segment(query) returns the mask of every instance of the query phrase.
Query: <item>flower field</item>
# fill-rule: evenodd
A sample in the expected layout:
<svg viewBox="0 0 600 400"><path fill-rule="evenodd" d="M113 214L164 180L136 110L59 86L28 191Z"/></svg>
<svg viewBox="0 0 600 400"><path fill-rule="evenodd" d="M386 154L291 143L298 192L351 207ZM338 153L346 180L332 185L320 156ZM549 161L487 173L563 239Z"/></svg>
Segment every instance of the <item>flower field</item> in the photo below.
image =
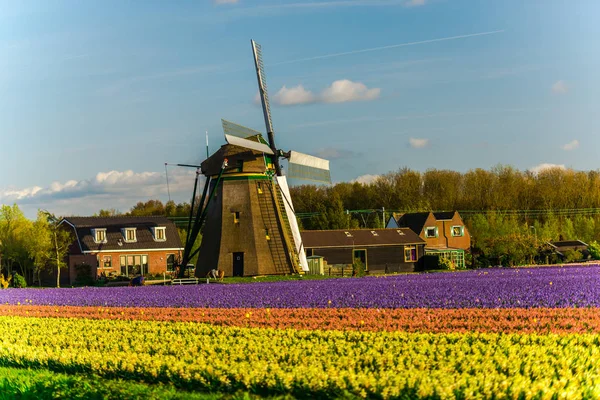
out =
<svg viewBox="0 0 600 400"><path fill-rule="evenodd" d="M168 287L55 289L17 289L0 291L0 368L59 372L62 379L90 375L107 382L102 388L109 398L116 379L144 393L163 393L174 398L179 390L194 396L206 394L317 398L528 399L599 399L600 391L600 266L495 270L294 282Z"/></svg>

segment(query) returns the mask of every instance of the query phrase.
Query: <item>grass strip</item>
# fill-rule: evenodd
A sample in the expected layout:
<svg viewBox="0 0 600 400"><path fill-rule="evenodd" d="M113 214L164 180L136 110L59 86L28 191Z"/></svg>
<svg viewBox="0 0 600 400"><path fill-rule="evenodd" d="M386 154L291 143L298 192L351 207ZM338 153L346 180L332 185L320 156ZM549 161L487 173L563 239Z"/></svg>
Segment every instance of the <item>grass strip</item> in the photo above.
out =
<svg viewBox="0 0 600 400"><path fill-rule="evenodd" d="M162 384L149 384L119 379L108 379L92 374L71 374L59 373L44 369L31 369L4 367L0 367L0 400L9 400L19 399L23 400L68 399L102 400L107 399L137 399L196 400L246 399L259 398L258 396L243 392L232 394L223 393L219 394L197 393L180 390L173 386ZM290 397L281 396L277 399L285 399Z"/></svg>

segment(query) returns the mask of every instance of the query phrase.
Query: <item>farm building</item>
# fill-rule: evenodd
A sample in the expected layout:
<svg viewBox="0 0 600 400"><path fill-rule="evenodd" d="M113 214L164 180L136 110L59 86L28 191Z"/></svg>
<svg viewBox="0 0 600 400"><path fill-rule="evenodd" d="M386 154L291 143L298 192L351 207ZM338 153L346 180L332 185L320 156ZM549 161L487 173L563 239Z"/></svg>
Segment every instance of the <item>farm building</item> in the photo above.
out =
<svg viewBox="0 0 600 400"><path fill-rule="evenodd" d="M307 256L322 256L329 265L342 264L353 264L353 259L360 259L370 273L379 272L412 272L419 268L424 254L425 241L408 228L400 228L398 229L378 229L374 230L366 229L305 231L301 232L303 242Z"/></svg>
<svg viewBox="0 0 600 400"><path fill-rule="evenodd" d="M425 255L435 255L449 259L459 268L465 267L464 252L470 250L470 235L462 219L457 211L453 212L422 212L416 213L394 214L388 221L386 227L392 229L405 228L409 228L416 233L426 242Z"/></svg>
<svg viewBox="0 0 600 400"><path fill-rule="evenodd" d="M65 217L60 224L72 229L75 240L69 248L68 265L68 271L61 272L61 284L73 284L77 278L77 265L86 264L91 267L92 276L98 276L103 273L107 275L122 275L130 277L139 275L160 274L172 271L183 250L177 229L173 222L165 217L152 216L148 217L136 217L121 216L117 217Z"/></svg>
<svg viewBox="0 0 600 400"><path fill-rule="evenodd" d="M565 260L565 252L572 251L577 251L581 253L582 259L588 258L589 255L588 244L587 244L580 240L562 240L548 243L548 244L553 251L561 260Z"/></svg>

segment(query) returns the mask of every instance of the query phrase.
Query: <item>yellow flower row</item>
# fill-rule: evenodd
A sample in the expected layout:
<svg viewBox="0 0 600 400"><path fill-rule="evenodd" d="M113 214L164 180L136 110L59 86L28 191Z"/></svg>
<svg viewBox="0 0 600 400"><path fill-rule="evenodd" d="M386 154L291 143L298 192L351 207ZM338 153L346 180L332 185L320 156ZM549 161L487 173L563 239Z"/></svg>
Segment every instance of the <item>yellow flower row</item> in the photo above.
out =
<svg viewBox="0 0 600 400"><path fill-rule="evenodd" d="M104 376L153 382L160 381L189 389L219 391L249 390L256 393L289 393L299 395L333 396L348 393L364 397L380 396L386 398L404 395L413 398L437 395L444 399L461 394L470 399L497 397L517 398L520 394L529 399L541 393L541 399L560 398L600 398L600 336L596 334L569 335L507 334L486 333L446 334L390 332L333 331L224 327L188 322L175 322L37 318L0 316L0 364L6 365L47 368L69 372L93 372Z"/></svg>

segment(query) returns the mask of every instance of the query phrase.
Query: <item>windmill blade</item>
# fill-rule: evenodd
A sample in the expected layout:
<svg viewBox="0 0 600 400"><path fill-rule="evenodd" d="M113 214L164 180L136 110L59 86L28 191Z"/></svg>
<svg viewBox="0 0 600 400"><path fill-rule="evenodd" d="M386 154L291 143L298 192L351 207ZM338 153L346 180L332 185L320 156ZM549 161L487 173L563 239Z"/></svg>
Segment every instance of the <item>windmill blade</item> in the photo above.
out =
<svg viewBox="0 0 600 400"><path fill-rule="evenodd" d="M314 181L324 183L331 183L331 178L330 174L329 161L324 159L302 153L291 151L288 161L288 175L290 178L294 178Z"/></svg>
<svg viewBox="0 0 600 400"><path fill-rule="evenodd" d="M255 65L257 75L259 90L267 132L267 134L272 133L273 131L272 121L266 81L266 76L264 70L264 64L262 58L262 49L260 45L253 40L251 40L253 50Z"/></svg>
<svg viewBox="0 0 600 400"><path fill-rule="evenodd" d="M274 153L268 145L254 141L226 134L225 133L225 138L228 144L250 149L268 154L273 155Z"/></svg>
<svg viewBox="0 0 600 400"><path fill-rule="evenodd" d="M253 136L260 135L262 136L261 132L259 132L250 128L222 119L222 125L224 133L228 135L243 138L247 138Z"/></svg>

